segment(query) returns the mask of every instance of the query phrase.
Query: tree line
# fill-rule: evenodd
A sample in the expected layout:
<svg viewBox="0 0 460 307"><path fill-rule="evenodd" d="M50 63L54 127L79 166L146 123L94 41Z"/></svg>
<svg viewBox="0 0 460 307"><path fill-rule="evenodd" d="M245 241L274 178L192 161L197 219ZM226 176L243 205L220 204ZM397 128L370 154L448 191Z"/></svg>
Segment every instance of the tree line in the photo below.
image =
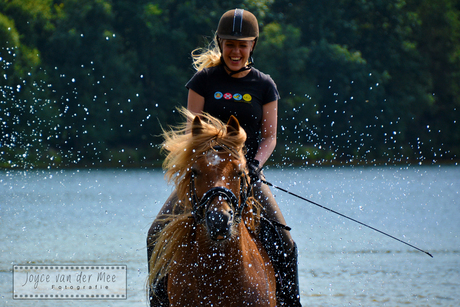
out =
<svg viewBox="0 0 460 307"><path fill-rule="evenodd" d="M158 165L162 159L159 149L161 129L175 124L180 120L175 108L186 104L187 91L184 86L194 73L189 52L210 42L220 17L226 10L237 7L250 10L258 17L261 31L254 57L256 67L272 76L280 92L278 145L272 161L280 165L322 163L379 163L451 161L458 159L460 152L459 99L460 89L460 0L337 0L323 1L301 0L272 0L218 1L196 0L0 0L0 167L80 167Z"/></svg>

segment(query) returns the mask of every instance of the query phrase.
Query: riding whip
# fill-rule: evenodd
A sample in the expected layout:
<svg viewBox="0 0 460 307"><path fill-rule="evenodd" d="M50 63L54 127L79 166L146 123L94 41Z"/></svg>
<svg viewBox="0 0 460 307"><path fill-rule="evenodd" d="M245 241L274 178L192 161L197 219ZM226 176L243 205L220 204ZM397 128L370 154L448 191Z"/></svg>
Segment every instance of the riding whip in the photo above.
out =
<svg viewBox="0 0 460 307"><path fill-rule="evenodd" d="M317 203L306 198L291 192L285 189L275 185L261 178L260 177L261 182L265 183L267 185L282 191L303 200L308 202L321 208L329 211L343 217L348 219L354 222L371 229L382 234L400 242L409 246L419 251L424 253L433 258L433 257L430 253L423 250L417 247L399 239L393 236L375 228L343 214L329 208L323 206Z"/></svg>

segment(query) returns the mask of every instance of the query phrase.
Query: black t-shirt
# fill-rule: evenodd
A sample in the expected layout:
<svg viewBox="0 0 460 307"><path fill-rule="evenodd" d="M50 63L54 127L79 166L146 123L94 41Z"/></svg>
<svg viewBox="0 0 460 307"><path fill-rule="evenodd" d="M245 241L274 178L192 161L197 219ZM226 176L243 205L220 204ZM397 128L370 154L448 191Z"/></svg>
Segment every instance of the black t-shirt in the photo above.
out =
<svg viewBox="0 0 460 307"><path fill-rule="evenodd" d="M236 117L247 134L246 146L248 151L247 156L248 159L253 159L258 149L260 129L261 128L262 112L263 105L279 99L279 94L277 90L276 85L269 75L267 75L252 67L247 76L240 78L234 78L228 75L223 66L218 66L204 69L196 73L186 85L187 88L192 90L204 97L205 101L203 111L226 122L232 114Z"/></svg>

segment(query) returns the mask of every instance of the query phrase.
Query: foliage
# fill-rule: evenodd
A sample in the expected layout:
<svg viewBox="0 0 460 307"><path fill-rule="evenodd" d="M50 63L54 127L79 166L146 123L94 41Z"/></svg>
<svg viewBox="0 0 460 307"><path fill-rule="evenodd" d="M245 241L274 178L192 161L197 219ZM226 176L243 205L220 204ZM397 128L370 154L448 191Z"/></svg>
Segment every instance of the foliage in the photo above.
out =
<svg viewBox="0 0 460 307"><path fill-rule="evenodd" d="M327 1L297 0L193 1L159 0L0 0L0 89L2 96L0 102L0 166L80 166L157 165L162 158L157 147L162 126L174 125L177 120L176 107L186 104L187 93L184 85L193 74L190 51L211 41L220 15L227 9L239 7L253 11L259 18L262 33L255 52L256 67L269 74L277 83L281 96L279 114L279 144L274 157L279 164L316 160L342 162L359 161L364 163L450 160L457 159L460 152L460 129L458 122L460 102L460 0L385 0L369 1L335 0Z"/></svg>

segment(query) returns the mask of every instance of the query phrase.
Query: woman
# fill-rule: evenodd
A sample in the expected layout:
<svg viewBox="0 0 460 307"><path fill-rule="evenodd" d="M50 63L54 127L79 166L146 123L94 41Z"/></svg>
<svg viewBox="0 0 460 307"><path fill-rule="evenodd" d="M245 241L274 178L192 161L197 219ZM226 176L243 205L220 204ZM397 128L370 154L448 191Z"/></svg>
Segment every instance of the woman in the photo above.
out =
<svg viewBox="0 0 460 307"><path fill-rule="evenodd" d="M227 12L221 17L213 44L206 50L197 49L192 54L197 72L187 84L188 92L188 110L195 114L205 112L226 122L232 114L236 117L246 132L248 137L246 142L248 167L251 179L254 184L254 193L263 207L263 222L261 226L261 238L277 272L277 295L281 306L300 306L297 266L297 249L281 212L268 187L260 182L261 169L272 153L276 145L277 111L279 95L274 82L269 76L252 67L252 57L259 35L258 21L252 13L237 8ZM161 210L160 215L170 213L176 200L174 192ZM148 244L149 238L165 226L155 221L149 231ZM147 253L151 253L150 245ZM156 289L157 294L162 290Z"/></svg>

